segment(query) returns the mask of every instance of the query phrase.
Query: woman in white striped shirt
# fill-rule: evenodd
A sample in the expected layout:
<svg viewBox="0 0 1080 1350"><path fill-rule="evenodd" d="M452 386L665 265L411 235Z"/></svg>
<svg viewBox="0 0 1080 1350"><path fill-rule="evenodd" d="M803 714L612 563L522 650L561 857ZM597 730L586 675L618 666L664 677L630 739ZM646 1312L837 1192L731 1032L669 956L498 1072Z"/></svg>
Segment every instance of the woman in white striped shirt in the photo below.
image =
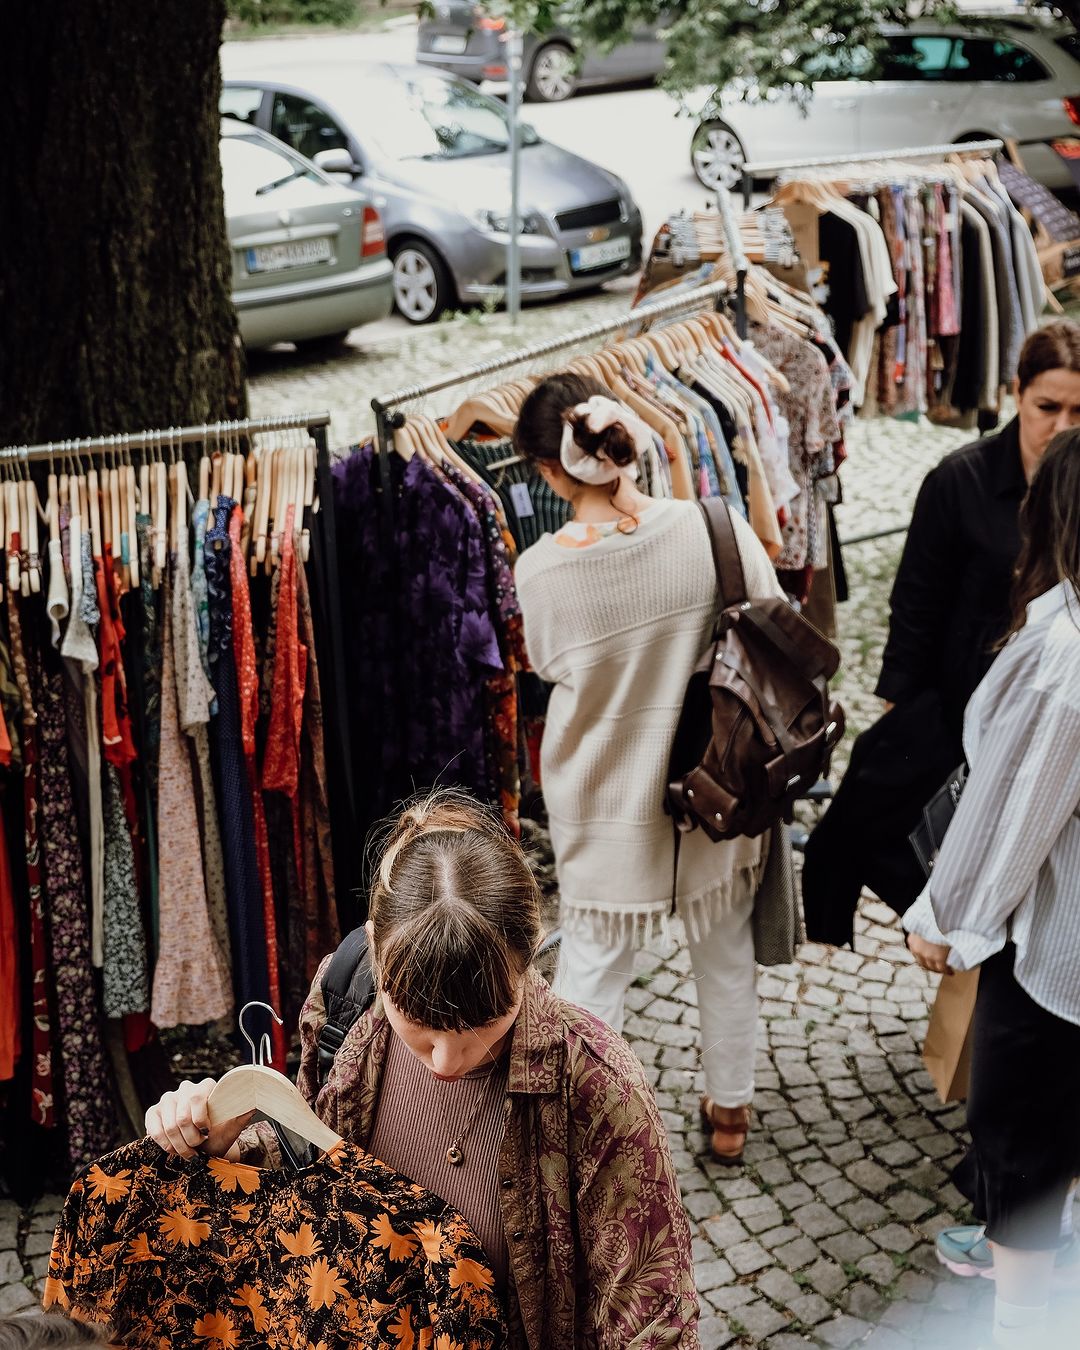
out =
<svg viewBox="0 0 1080 1350"><path fill-rule="evenodd" d="M1012 626L1000 656L971 699L965 716L964 743L971 774L926 889L904 918L910 948L922 967L945 974L981 966L975 1021L968 1119L974 1147L955 1177L983 1219L994 1249L995 1345L1009 1348L1036 1345L1046 1314L1063 1204L1080 1166L1080 485L1080 430L1055 437L1032 481L1021 511L1023 543L1014 583Z"/></svg>

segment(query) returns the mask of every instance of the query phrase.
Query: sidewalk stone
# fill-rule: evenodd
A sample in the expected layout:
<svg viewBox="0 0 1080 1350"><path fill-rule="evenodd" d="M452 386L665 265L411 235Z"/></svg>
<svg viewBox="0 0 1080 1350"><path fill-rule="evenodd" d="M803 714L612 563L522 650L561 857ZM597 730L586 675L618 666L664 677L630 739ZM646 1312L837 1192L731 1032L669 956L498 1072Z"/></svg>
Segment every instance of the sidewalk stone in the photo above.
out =
<svg viewBox="0 0 1080 1350"><path fill-rule="evenodd" d="M0 1316L7 1316L18 1313L35 1305L37 1301L30 1289L21 1283L13 1283L0 1288Z"/></svg>
<svg viewBox="0 0 1080 1350"><path fill-rule="evenodd" d="M910 1230L897 1224L890 1224L869 1234L875 1243L887 1250L898 1253L905 1253L915 1246L917 1240Z"/></svg>
<svg viewBox="0 0 1080 1350"><path fill-rule="evenodd" d="M827 1345L837 1350L844 1350L862 1340L872 1328L870 1324L848 1315L842 1315L836 1319L817 1328L815 1334Z"/></svg>
<svg viewBox="0 0 1080 1350"><path fill-rule="evenodd" d="M845 1221L823 1203L815 1202L803 1206L792 1214L793 1220L810 1238L820 1239L843 1232L846 1227Z"/></svg>
<svg viewBox="0 0 1080 1350"><path fill-rule="evenodd" d="M726 1258L739 1275L747 1275L772 1265L772 1257L757 1241L749 1241L730 1248L726 1251Z"/></svg>
<svg viewBox="0 0 1080 1350"><path fill-rule="evenodd" d="M748 1304L736 1314L737 1319L754 1343L759 1343L770 1335L790 1325L791 1318L779 1312L763 1299L755 1303Z"/></svg>

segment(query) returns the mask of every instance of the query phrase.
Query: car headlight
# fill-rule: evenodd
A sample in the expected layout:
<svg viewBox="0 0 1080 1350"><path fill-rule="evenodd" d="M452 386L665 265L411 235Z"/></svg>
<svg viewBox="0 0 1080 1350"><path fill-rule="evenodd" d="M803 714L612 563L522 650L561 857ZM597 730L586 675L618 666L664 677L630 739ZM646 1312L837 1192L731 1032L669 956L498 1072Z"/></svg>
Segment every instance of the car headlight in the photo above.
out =
<svg viewBox="0 0 1080 1350"><path fill-rule="evenodd" d="M510 210L501 211L495 210L478 210L471 213L470 220L478 229L487 234L500 235L508 235L510 231ZM528 235L542 233L541 223L538 217L532 214L526 214L521 219L520 234Z"/></svg>

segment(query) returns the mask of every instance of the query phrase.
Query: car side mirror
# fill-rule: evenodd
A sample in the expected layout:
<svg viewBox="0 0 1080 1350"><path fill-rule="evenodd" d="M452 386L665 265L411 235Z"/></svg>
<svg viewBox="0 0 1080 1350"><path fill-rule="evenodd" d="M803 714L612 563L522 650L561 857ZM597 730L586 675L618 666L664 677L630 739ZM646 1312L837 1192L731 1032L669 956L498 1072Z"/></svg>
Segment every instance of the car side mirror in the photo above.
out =
<svg viewBox="0 0 1080 1350"><path fill-rule="evenodd" d="M351 178L362 171L361 166L354 163L353 158L349 151L343 147L316 152L312 160L320 170L329 175L345 175Z"/></svg>

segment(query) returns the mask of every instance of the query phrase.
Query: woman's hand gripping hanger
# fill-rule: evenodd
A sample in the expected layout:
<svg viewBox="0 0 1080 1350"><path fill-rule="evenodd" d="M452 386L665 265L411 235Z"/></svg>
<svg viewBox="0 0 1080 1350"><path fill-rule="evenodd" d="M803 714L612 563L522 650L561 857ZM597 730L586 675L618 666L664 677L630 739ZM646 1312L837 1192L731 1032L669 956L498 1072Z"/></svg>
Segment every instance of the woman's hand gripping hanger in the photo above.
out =
<svg viewBox="0 0 1080 1350"><path fill-rule="evenodd" d="M266 1063L270 1050L269 1035L263 1034L258 1050L244 1023L245 1014L253 1007L264 1008L279 1026L282 1020L270 1005L257 1001L247 1003L241 1010L238 1019L241 1031L252 1050L252 1063L231 1070L222 1077L211 1092L207 1105L210 1127L220 1126L258 1112L325 1152L340 1144L341 1138L317 1116L299 1090L291 1081Z"/></svg>

